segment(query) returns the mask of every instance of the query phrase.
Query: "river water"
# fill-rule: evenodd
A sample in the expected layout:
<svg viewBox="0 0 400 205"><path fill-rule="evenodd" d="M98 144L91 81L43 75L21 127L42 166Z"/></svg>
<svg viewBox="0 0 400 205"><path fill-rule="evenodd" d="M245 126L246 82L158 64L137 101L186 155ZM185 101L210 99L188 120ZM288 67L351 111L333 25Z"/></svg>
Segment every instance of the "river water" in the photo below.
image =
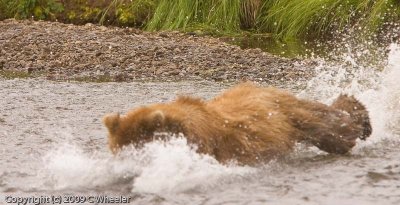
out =
<svg viewBox="0 0 400 205"><path fill-rule="evenodd" d="M400 47L392 44L383 70L365 66L359 66L349 71L344 65L355 64L351 56L345 56L342 63L328 63L321 60L318 76L300 86L286 85L282 86L295 92L299 97L312 98L329 103L341 92L353 94L365 104L370 111L374 134L366 141L360 141L351 153L345 156L329 155L315 148L298 145L293 153L285 159L271 162L255 167L219 164L212 157L200 155L181 138L175 138L166 143L154 142L140 150L128 149L115 158L106 148L106 130L102 125L100 120L105 113L118 111L123 113L138 105L173 100L177 94L187 94L207 98L213 97L230 85L207 82L141 83L95 83L57 82L35 79L0 80L0 205L18 197L84 196L85 204L96 204L89 201L89 196L119 196L130 197L130 204L269 204L273 205L306 204L346 205L347 204L378 205L400 204L400 82Z"/></svg>

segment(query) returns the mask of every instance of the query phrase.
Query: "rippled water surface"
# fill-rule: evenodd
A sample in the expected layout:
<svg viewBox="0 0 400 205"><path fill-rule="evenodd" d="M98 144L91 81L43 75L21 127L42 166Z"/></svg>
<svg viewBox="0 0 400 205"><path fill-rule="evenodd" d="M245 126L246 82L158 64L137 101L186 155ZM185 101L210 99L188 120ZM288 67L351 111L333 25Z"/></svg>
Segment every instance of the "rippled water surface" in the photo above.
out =
<svg viewBox="0 0 400 205"><path fill-rule="evenodd" d="M105 113L118 111L123 113L136 106L151 103L173 100L177 94L189 94L209 99L230 85L205 82L145 83L103 83L99 84L83 83L54 82L34 79L24 80L0 80L0 190L1 194L0 203L4 203L5 196L55 196L67 194L89 196L106 195L131 197L130 204L335 204L381 204L400 204L400 131L399 127L400 91L400 52L398 46L392 44L387 65L383 71L364 67L349 72L340 65L321 63L319 75L303 86L303 90L295 89L294 92L300 97L313 98L328 103L341 92L353 94L367 105L370 112L374 131L372 136L365 142L359 142L350 155L341 156L329 155L315 148L299 145L293 153L284 160L271 162L257 167L243 167L235 165L221 165L211 157L199 155L180 137L165 143L157 142L151 143L141 150L127 150L117 157L113 157L107 149L106 142L106 131L100 120Z"/></svg>

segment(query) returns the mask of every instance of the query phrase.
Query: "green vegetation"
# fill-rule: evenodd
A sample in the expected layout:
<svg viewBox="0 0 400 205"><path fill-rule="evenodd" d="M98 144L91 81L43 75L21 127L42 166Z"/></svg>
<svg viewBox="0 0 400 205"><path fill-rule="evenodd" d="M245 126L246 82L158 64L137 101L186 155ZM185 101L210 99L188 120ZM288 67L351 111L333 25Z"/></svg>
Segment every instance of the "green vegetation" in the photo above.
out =
<svg viewBox="0 0 400 205"><path fill-rule="evenodd" d="M29 18L40 19L55 19L55 14L63 11L63 6L58 1L54 0L0 0L0 18L13 17L23 19Z"/></svg>
<svg viewBox="0 0 400 205"><path fill-rule="evenodd" d="M260 33L272 33L277 39L292 39L310 37L323 37L331 35L333 31L342 31L352 27L356 27L365 34L373 34L385 27L386 22L398 22L400 14L400 2L396 0L96 0L73 0L69 1L47 0L0 0L0 19L13 17L22 19L27 18L52 20L57 19L64 22L81 23L87 22L125 26L134 26L151 31L164 30L199 31L215 34L239 34L243 32Z"/></svg>
<svg viewBox="0 0 400 205"><path fill-rule="evenodd" d="M0 77L7 79L24 78L29 78L34 77L37 75L28 72L20 71L14 71L4 70L0 70Z"/></svg>
<svg viewBox="0 0 400 205"><path fill-rule="evenodd" d="M147 23L152 17L156 9L158 4L158 0L135 0L128 3L125 1L118 0L114 0L113 3L115 8L115 12L114 12L119 23L125 25L133 25L137 27L142 27L147 24Z"/></svg>
<svg viewBox="0 0 400 205"><path fill-rule="evenodd" d="M328 34L332 31L342 31L351 27L359 27L364 32L373 32L382 27L384 22L397 17L399 13L399 3L395 0L278 0L274 1L266 1L262 7L258 20L258 27L260 31L273 32L277 37L289 38L301 36L319 36Z"/></svg>
<svg viewBox="0 0 400 205"><path fill-rule="evenodd" d="M157 30L173 30L180 29L184 30L207 29L215 30L217 32L239 32L240 27L240 10L241 0L210 0L206 1L202 0L159 0L159 3L151 20L145 28L152 31Z"/></svg>

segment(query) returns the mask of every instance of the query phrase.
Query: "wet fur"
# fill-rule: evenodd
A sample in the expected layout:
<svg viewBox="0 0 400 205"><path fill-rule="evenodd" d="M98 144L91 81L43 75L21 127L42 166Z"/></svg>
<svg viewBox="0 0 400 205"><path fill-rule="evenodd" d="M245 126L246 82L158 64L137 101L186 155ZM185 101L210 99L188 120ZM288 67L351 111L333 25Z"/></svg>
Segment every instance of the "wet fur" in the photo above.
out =
<svg viewBox="0 0 400 205"><path fill-rule="evenodd" d="M243 83L226 91L221 95L209 101L204 101L200 99L189 97L180 97L171 103L149 105L135 109L122 116L115 114L109 114L104 117L103 121L109 132L109 145L112 152L117 152L124 145L132 144L139 146L155 139L155 133L183 133L189 143L198 145L198 152L211 155L221 162L226 162L233 159L243 164L254 164L289 152L296 142L304 141L312 144L327 152L341 154L349 152L355 144L357 138L365 139L370 135L372 130L369 121L368 112L362 104L353 97L342 94L332 105L328 106L318 102L299 99L287 92L274 88L263 88L251 83Z"/></svg>

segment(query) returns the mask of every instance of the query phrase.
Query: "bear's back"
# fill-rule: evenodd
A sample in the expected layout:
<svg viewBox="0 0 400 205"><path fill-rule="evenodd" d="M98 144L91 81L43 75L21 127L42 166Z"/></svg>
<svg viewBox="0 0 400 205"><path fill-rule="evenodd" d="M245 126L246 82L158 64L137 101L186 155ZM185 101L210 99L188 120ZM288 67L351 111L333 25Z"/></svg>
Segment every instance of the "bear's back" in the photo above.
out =
<svg viewBox="0 0 400 205"><path fill-rule="evenodd" d="M250 83L243 83L229 90L206 103L206 105L209 109L214 110L225 120L225 126L234 131L233 136L244 144L249 143L247 152L270 153L263 156L273 156L273 153L283 153L291 149L294 142L293 137L297 134L297 130L292 126L291 121L286 113L281 109L286 109L285 101L291 101L295 102L297 98L283 91L273 88L262 88Z"/></svg>
<svg viewBox="0 0 400 205"><path fill-rule="evenodd" d="M298 100L296 98L287 92L270 87L271 88L266 88L260 87L251 83L243 83L227 91L221 95L207 102L207 106L211 107L225 117L230 118L238 119L244 116L253 115L265 115L269 116L275 114L279 114L280 110L285 109L287 102L295 102Z"/></svg>

